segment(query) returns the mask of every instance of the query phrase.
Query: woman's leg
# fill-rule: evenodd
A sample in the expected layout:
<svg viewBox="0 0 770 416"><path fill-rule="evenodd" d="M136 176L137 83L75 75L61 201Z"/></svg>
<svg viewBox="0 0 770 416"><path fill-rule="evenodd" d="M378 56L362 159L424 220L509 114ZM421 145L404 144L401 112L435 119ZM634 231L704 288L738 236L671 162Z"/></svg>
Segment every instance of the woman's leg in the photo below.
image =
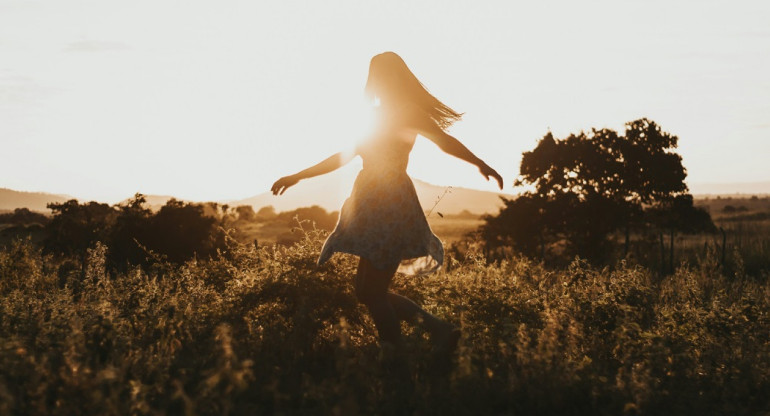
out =
<svg viewBox="0 0 770 416"><path fill-rule="evenodd" d="M367 306L376 326L381 341L399 345L401 341L400 326L396 313L387 296L388 288L398 266L396 265L383 271L375 268L369 260L361 258L359 262L355 283L356 295L359 301Z"/></svg>
<svg viewBox="0 0 770 416"><path fill-rule="evenodd" d="M392 292L387 293L389 303L390 303L399 319L410 323L414 323L419 319L428 331L433 335L437 335L442 336L454 329L453 325L429 313L417 305L410 299Z"/></svg>
<svg viewBox="0 0 770 416"><path fill-rule="evenodd" d="M451 324L438 318L421 308L408 298L388 291L389 287L398 265L394 265L385 270L380 270L374 267L372 263L361 257L356 278L356 292L358 299L368 307L377 328L381 340L396 344L400 342L400 320L413 323L419 318L430 334L444 342L444 339L451 338L455 327Z"/></svg>

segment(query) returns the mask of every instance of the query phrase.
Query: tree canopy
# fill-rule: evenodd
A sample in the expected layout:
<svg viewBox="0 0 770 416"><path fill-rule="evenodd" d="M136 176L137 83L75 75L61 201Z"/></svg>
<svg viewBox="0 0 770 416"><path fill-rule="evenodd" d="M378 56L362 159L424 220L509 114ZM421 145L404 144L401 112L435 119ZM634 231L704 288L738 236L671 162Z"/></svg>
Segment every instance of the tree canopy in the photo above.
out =
<svg viewBox="0 0 770 416"><path fill-rule="evenodd" d="M609 246L608 235L618 230L624 230L627 248L630 230L653 226L686 232L711 229L713 225L707 213L694 207L684 180L687 174L680 155L675 152L678 137L664 131L653 121L644 118L626 123L623 136L607 128L572 134L563 139L556 139L549 131L537 144L534 150L523 153L519 176L514 185L532 188L515 199L507 200L497 216L487 217L481 234L490 249L508 245L525 254L545 256L548 247L562 246L565 252L598 261L607 255Z"/></svg>
<svg viewBox="0 0 770 416"><path fill-rule="evenodd" d="M121 268L127 264L146 264L148 260L148 250L157 253L173 263L181 263L194 257L209 257L224 246L217 225L217 218L207 214L205 204L186 203L173 199L169 200L156 214L145 206L146 200L143 195L137 194L126 203L114 206L95 202L81 203L75 200L47 205L53 211L53 219L45 226L46 234L44 245L48 252L65 255L82 255L98 241L109 245L108 258L113 266ZM208 210L216 214L216 210Z"/></svg>

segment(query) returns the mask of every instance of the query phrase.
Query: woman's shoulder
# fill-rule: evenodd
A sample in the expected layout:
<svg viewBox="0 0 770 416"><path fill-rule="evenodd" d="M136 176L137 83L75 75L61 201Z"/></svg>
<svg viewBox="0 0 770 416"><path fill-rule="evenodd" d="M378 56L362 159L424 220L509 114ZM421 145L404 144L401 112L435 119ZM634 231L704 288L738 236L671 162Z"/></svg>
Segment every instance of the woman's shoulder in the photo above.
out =
<svg viewBox="0 0 770 416"><path fill-rule="evenodd" d="M418 127L431 120L430 116L418 105L412 102L408 102L401 105L394 110L391 117L391 120L401 125L412 127Z"/></svg>
<svg viewBox="0 0 770 416"><path fill-rule="evenodd" d="M427 114L420 106L415 103L411 102L406 102L397 107L396 112L403 116L426 116Z"/></svg>

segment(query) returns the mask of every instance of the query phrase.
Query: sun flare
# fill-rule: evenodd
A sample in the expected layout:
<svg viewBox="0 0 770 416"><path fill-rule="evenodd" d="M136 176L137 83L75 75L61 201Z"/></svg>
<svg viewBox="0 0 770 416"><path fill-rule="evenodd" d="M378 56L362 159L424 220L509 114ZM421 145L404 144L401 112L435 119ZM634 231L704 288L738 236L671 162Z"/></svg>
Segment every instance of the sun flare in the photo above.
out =
<svg viewBox="0 0 770 416"><path fill-rule="evenodd" d="M354 107L351 111L348 126L345 133L345 137L339 139L344 142L342 151L351 156L355 154L356 149L374 133L376 125L377 106L369 103Z"/></svg>

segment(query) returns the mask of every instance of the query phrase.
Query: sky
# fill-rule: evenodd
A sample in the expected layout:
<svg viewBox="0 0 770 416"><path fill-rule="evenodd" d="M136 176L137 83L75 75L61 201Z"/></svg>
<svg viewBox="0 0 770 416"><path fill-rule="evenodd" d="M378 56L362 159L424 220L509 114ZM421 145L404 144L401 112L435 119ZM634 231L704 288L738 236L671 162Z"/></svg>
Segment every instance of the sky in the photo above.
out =
<svg viewBox="0 0 770 416"><path fill-rule="evenodd" d="M268 191L274 180L305 168L351 146L365 130L368 112L362 93L371 56L384 51L398 52L431 93L465 115L449 132L504 176L506 193L513 193L522 152L531 150L549 130L557 137L596 127L622 130L624 123L646 116L677 137L689 184L770 181L770 4L766 1L408 1L167 1L66 1L0 0L0 187L26 191L43 191L114 203L140 192L200 201L240 199ZM472 166L441 152L433 143L420 138L412 154L408 172L416 178L438 185L495 190ZM354 176L361 163L356 159L343 172Z"/></svg>

